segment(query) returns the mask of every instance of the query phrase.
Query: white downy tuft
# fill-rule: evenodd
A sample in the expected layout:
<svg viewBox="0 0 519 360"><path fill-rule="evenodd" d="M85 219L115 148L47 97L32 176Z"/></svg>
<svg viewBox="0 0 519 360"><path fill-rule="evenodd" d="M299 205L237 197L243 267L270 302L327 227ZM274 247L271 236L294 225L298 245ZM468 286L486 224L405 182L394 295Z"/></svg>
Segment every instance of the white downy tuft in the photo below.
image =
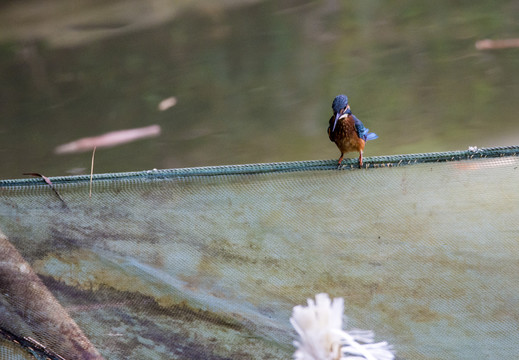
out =
<svg viewBox="0 0 519 360"><path fill-rule="evenodd" d="M356 359L377 360L393 360L394 356L391 346L386 342L374 343L374 335L372 331L354 330L346 333L342 328L342 323L344 303L342 298L336 298L332 301L326 293L316 294L315 301L308 298L308 306L295 305L290 321L299 336L298 341L293 341L297 349L293 356L297 360L352 360Z"/></svg>

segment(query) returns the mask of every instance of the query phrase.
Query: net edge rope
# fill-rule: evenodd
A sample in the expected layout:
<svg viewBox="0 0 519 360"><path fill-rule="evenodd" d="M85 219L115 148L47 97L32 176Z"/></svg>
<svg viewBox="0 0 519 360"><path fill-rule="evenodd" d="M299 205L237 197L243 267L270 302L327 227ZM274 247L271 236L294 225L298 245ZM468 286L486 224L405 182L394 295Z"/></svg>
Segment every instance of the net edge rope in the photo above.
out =
<svg viewBox="0 0 519 360"><path fill-rule="evenodd" d="M92 181L127 180L125 181L160 180L173 178L205 176L243 175L264 174L268 173L325 170L349 170L358 169L357 159L345 159L339 168L336 160L312 160L285 162L227 165L169 169L158 169L128 172L96 174L92 177ZM508 156L517 156L519 152L519 145L515 146L482 148L471 147L467 150L393 155L374 156L364 158L364 164L363 168L368 169L404 166L423 163L457 161L484 158L494 158ZM27 178L25 179L12 179L0 180L0 188L35 186L47 186L41 178ZM72 176L62 176L48 177L54 185L90 182L90 175L74 175Z"/></svg>

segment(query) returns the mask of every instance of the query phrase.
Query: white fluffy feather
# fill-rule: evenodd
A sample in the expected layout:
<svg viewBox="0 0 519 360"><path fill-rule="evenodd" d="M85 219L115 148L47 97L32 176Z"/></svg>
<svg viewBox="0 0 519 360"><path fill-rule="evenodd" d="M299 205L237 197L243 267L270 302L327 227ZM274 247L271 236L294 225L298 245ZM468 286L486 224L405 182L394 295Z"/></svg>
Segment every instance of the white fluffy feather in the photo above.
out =
<svg viewBox="0 0 519 360"><path fill-rule="evenodd" d="M344 303L342 298L336 298L332 301L326 293L316 294L315 302L313 299L308 299L308 306L295 305L290 321L299 336L298 340L293 342L297 349L293 356L297 360L351 360L355 359L378 360L393 360L394 356L391 346L387 342L373 343L374 335L371 331L354 330L348 333L342 330L342 323Z"/></svg>

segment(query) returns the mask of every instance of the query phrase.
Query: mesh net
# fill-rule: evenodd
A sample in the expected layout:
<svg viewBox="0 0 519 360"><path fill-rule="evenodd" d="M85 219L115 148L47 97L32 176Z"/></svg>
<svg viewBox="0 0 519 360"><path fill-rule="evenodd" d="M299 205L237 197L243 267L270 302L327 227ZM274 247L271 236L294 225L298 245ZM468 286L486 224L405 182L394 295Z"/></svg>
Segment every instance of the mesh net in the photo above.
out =
<svg viewBox="0 0 519 360"><path fill-rule="evenodd" d="M455 152L365 158L366 170L338 171L333 160L198 168L95 175L89 198L89 176L51 178L55 191L40 178L0 181L0 242L0 356L7 359L55 358L78 359L291 359L294 335L288 320L293 307L320 292L345 298L346 328L374 329L379 339L393 344L400 359L443 359L504 358L519 353L517 320L519 316L519 242L518 146ZM356 160L346 161L343 169L355 168Z"/></svg>

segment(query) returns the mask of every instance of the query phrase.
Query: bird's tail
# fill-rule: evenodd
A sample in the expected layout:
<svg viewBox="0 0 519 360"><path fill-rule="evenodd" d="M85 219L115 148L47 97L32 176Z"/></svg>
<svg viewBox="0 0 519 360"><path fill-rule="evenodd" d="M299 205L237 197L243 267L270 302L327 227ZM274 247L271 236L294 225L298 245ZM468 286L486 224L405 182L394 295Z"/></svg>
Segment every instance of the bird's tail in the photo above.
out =
<svg viewBox="0 0 519 360"><path fill-rule="evenodd" d="M377 139L378 137L379 136L375 133L371 133L370 134L369 129L366 129L367 134L366 135L366 141L371 140Z"/></svg>

